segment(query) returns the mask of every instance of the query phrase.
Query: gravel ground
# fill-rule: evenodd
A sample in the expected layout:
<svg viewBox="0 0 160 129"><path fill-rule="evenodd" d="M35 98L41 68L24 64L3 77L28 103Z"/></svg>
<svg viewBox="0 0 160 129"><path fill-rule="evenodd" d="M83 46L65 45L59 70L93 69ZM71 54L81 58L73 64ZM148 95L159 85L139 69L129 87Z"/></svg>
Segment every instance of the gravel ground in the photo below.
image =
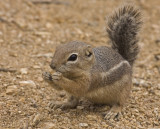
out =
<svg viewBox="0 0 160 129"><path fill-rule="evenodd" d="M56 45L68 42L68 41L77 40L84 41L95 46L106 45L108 40L105 30L105 18L119 5L123 4L123 0L118 1L114 0L65 0L67 1L59 0L33 0L0 0L0 82L0 129L67 129L86 128L91 129L114 128L160 128L160 100L159 102L160 94L160 0L135 0L134 3L136 5L142 10L143 14L144 25L140 35L140 40L139 44L141 48L139 56L134 68L133 81L134 84L131 96L128 102L123 109L123 114L119 121L105 121L101 114L106 108L102 106L94 106L86 100L82 100L77 108L78 109L63 110L51 110L48 106L51 101L64 101L68 98L65 92L57 92L43 81L41 75L43 71L50 71L49 65L52 56L55 49Z"/></svg>

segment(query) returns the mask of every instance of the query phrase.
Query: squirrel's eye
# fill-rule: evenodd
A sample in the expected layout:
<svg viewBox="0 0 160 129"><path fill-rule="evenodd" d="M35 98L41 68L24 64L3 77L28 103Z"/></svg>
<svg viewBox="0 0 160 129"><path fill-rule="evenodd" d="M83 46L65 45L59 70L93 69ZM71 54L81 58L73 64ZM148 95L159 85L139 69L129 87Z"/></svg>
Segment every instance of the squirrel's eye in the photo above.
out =
<svg viewBox="0 0 160 129"><path fill-rule="evenodd" d="M75 61L77 59L77 55L76 54L72 54L68 59L68 61Z"/></svg>
<svg viewBox="0 0 160 129"><path fill-rule="evenodd" d="M87 56L90 57L92 54L90 51Z"/></svg>

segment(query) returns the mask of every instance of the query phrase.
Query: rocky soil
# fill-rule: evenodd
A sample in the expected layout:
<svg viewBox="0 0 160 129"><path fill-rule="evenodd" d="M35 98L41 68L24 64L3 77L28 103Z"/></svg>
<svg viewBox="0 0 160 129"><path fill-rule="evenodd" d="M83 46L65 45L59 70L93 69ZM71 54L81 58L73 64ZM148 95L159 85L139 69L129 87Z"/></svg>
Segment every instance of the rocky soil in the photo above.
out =
<svg viewBox="0 0 160 129"><path fill-rule="evenodd" d="M58 92L44 82L41 76L43 71L50 71L49 65L56 46L73 40L80 40L91 44L95 46L106 45L108 40L105 29L106 16L110 14L117 6L123 4L124 0L64 0L0 0L0 129L69 129L86 128L91 129L116 128L160 128L160 0L135 0L133 3L139 7L142 11L144 24L140 34L140 40L139 44L141 48L139 56L134 68L133 79L134 86L133 87L131 96L128 102L123 109L123 114L119 121L107 121L103 119L102 114L106 107L100 106L94 106L86 100L81 100L79 106L75 109L65 110L63 111L59 109L55 110L51 110L48 105L53 101L64 101L68 98L65 92Z"/></svg>

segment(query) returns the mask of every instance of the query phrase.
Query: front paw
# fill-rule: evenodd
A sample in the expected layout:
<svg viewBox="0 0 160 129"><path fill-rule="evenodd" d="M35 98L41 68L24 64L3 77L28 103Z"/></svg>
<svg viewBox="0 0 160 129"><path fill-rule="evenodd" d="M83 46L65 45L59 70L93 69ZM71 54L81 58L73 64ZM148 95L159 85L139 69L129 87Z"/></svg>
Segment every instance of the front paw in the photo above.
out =
<svg viewBox="0 0 160 129"><path fill-rule="evenodd" d="M62 73L58 72L55 72L52 76L52 80L54 81L55 80L56 81L61 80L62 76Z"/></svg>
<svg viewBox="0 0 160 129"><path fill-rule="evenodd" d="M43 79L48 81L52 81L53 79L52 80L52 75L48 72L43 72L42 75Z"/></svg>

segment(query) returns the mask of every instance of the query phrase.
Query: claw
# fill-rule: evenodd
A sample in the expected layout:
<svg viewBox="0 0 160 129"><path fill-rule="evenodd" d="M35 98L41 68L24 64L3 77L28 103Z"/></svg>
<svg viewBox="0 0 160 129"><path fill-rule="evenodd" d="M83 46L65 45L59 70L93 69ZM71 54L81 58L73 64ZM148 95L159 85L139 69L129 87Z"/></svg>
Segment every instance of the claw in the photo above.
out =
<svg viewBox="0 0 160 129"><path fill-rule="evenodd" d="M114 105L107 114L106 113L104 119L109 120L119 120L121 115L122 115L121 112L121 106Z"/></svg>
<svg viewBox="0 0 160 129"><path fill-rule="evenodd" d="M64 110L65 109L70 108L70 105L67 103L55 103L53 102L49 104L49 106L50 108L55 110L59 108L60 109Z"/></svg>
<svg viewBox="0 0 160 129"><path fill-rule="evenodd" d="M104 118L107 120L119 120L120 116L121 116L121 112L117 112L109 111L105 116Z"/></svg>
<svg viewBox="0 0 160 129"><path fill-rule="evenodd" d="M78 103L78 99L71 96L69 100L68 101L64 103L52 102L49 104L49 107L52 109L56 110L58 108L62 109L62 110L71 108L75 108L76 107Z"/></svg>

